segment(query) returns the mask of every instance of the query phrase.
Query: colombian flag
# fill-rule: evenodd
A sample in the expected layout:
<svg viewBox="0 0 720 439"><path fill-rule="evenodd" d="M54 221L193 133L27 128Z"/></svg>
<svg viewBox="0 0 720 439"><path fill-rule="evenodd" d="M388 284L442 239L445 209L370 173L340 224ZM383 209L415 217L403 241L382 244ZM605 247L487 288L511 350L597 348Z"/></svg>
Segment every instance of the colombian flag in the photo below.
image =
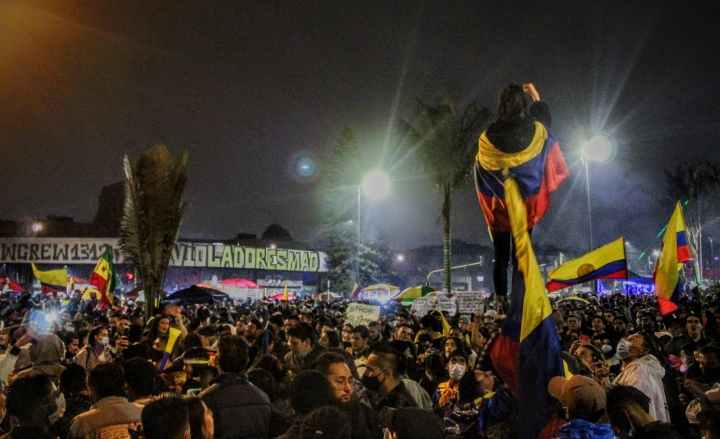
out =
<svg viewBox="0 0 720 439"><path fill-rule="evenodd" d="M680 292L679 272L684 262L692 259L686 237L686 228L681 206L678 202L666 230L660 255L656 263L653 276L658 303L662 316L677 311L679 306Z"/></svg>
<svg viewBox="0 0 720 439"><path fill-rule="evenodd" d="M538 436L551 418L555 410L555 402L546 389L552 377L565 375L560 343L552 314L552 308L545 292L545 285L528 235L528 222L518 183L511 177L505 184L505 193L519 267L514 271L510 307L502 331L490 347L490 357L498 373L517 398L519 437L532 439Z"/></svg>
<svg viewBox="0 0 720 439"><path fill-rule="evenodd" d="M44 271L40 271L37 267L34 262L31 263L34 275L41 284L41 292L45 293L54 292L65 292L67 287L67 270L63 269Z"/></svg>
<svg viewBox="0 0 720 439"><path fill-rule="evenodd" d="M480 137L479 148L475 163L475 182L479 201L489 227L496 231L510 231L510 221L508 217L502 171L509 168L516 181L527 212L527 226L530 230L542 217L549 206L550 196L569 175L567 167L556 138L543 124L535 121L536 129L534 138L526 149L517 153L505 153L494 147L484 132Z"/></svg>
<svg viewBox="0 0 720 439"><path fill-rule="evenodd" d="M567 262L556 268L548 274L550 280L546 286L549 293L563 288L597 279L627 279L627 267L624 238L621 237L614 241L590 252L580 257Z"/></svg>
<svg viewBox="0 0 720 439"><path fill-rule="evenodd" d="M108 246L98 262L90 279L90 284L96 287L101 294L98 306L101 311L112 305L112 302L117 282L117 278L114 268L111 251Z"/></svg>

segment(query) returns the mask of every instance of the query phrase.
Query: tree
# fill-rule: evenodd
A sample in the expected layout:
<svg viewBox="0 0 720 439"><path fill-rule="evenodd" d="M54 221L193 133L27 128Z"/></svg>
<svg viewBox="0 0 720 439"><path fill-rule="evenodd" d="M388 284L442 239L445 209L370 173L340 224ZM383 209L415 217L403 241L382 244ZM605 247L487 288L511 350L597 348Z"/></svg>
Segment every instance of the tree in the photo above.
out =
<svg viewBox="0 0 720 439"><path fill-rule="evenodd" d="M418 100L418 109L416 113L417 122L415 126L401 118L398 123L401 138L417 151L418 156L425 169L432 177L437 189L442 193L443 197L441 212L443 221L443 261L444 277L443 288L449 292L451 288L451 197L454 190L466 183L471 173L473 161L477 151L477 141L481 132L481 126L490 118L490 111L486 108L479 109L475 101L468 105L462 113L458 112L454 103L448 100L437 103L428 103Z"/></svg>
<svg viewBox="0 0 720 439"><path fill-rule="evenodd" d="M293 240L291 236L288 231L277 223L273 223L268 226L263 232L261 236L263 240L287 241L291 241Z"/></svg>
<svg viewBox="0 0 720 439"><path fill-rule="evenodd" d="M187 153L183 153L176 161L172 158L167 147L163 145L157 145L142 154L134 165L127 154L124 159L125 183L125 200L120 235L120 248L136 268L143 287L146 301L146 316L151 317L157 300L162 294L162 290L171 255L187 205L183 198L187 183Z"/></svg>
<svg viewBox="0 0 720 439"><path fill-rule="evenodd" d="M715 196L720 192L720 163L702 163L698 164L680 163L673 173L665 170L668 192L673 203L678 200L685 206L684 211L687 233L692 252L695 256L692 261L698 282L702 277L701 263L702 255L702 229L703 223L708 216L717 215L719 206Z"/></svg>
<svg viewBox="0 0 720 439"><path fill-rule="evenodd" d="M328 278L334 291L350 292L354 284L363 285L379 282L387 278L391 257L388 247L365 231L363 240L358 253L357 242L357 192L363 170L360 143L352 130L346 126L342 131L336 142L328 146L323 153L323 171L320 190L323 215L324 230L328 240ZM360 263L359 280L355 276L355 269Z"/></svg>

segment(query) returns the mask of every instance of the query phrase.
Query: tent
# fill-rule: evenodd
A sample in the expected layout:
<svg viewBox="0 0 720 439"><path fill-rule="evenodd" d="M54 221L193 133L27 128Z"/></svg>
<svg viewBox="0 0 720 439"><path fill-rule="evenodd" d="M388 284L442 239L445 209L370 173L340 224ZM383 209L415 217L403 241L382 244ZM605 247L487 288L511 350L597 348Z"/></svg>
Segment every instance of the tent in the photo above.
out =
<svg viewBox="0 0 720 439"><path fill-rule="evenodd" d="M226 279L219 282L221 286L228 286L238 288L260 288L258 284L249 280L240 278L235 278L231 279Z"/></svg>
<svg viewBox="0 0 720 439"><path fill-rule="evenodd" d="M189 286L191 287L176 291L163 299L162 302L173 302L178 303L180 302L196 304L204 304L216 302L220 302L224 300L230 300L229 295L211 287L209 288L198 285Z"/></svg>
<svg viewBox="0 0 720 439"><path fill-rule="evenodd" d="M323 292L325 293L320 293L318 296L318 300L323 301L330 301L342 299L342 296L339 294L331 292Z"/></svg>
<svg viewBox="0 0 720 439"><path fill-rule="evenodd" d="M399 290L398 287L386 284L376 284L362 288L362 298L365 300L376 300L381 302L389 300L393 297L398 294Z"/></svg>
<svg viewBox="0 0 720 439"><path fill-rule="evenodd" d="M437 290L427 286L422 285L408 288L404 290L397 296L393 298L394 300L413 299L423 297Z"/></svg>
<svg viewBox="0 0 720 439"><path fill-rule="evenodd" d="M283 300L284 296L284 293L280 293L269 297L270 300ZM295 296L290 294L288 296L288 300L295 300Z"/></svg>

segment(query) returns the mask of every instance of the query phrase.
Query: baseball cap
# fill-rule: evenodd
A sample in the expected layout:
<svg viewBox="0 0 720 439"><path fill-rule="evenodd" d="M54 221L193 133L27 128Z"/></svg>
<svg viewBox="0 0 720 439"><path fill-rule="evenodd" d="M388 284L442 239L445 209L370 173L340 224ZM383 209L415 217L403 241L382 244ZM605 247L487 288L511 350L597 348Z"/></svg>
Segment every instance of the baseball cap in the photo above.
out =
<svg viewBox="0 0 720 439"><path fill-rule="evenodd" d="M595 422L598 414L606 409L606 395L604 390L600 385L590 378L579 375L576 375L569 379L562 377L555 377L548 383L548 392L562 403L568 410L570 415L574 418Z"/></svg>
<svg viewBox="0 0 720 439"><path fill-rule="evenodd" d="M493 310L489 310L484 313L484 317L487 318L495 319L497 315L497 311Z"/></svg>

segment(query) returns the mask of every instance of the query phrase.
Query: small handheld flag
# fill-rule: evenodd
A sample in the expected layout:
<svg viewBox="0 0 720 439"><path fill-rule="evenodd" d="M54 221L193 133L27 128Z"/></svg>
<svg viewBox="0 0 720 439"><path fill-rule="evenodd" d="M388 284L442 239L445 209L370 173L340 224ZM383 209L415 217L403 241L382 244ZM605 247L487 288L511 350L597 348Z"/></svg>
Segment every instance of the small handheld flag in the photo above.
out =
<svg viewBox="0 0 720 439"><path fill-rule="evenodd" d="M165 370L164 369L176 342L183 331L176 328L168 328L168 341L165 348L161 362L158 368L159 371Z"/></svg>

